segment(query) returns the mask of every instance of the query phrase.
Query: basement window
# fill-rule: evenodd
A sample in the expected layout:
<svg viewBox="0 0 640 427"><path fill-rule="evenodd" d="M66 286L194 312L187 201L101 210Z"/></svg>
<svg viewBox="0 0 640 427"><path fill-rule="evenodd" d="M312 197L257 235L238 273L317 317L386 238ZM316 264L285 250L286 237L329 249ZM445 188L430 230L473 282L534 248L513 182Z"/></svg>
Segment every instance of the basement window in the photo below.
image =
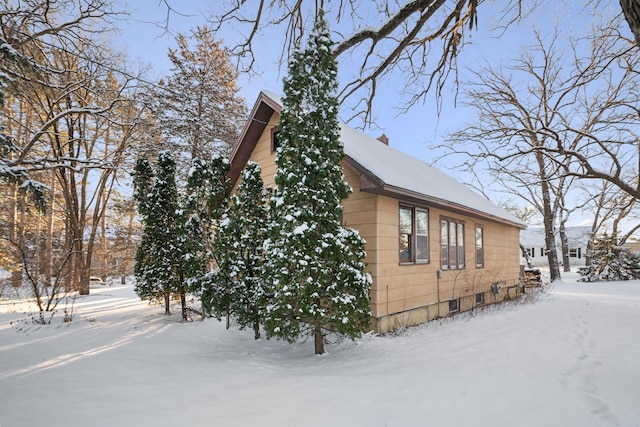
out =
<svg viewBox="0 0 640 427"><path fill-rule="evenodd" d="M476 293L475 296L475 301L476 305L480 305L484 304L485 300L485 296L484 292L480 292L482 293Z"/></svg>
<svg viewBox="0 0 640 427"><path fill-rule="evenodd" d="M453 299L448 301L449 303L449 313L454 313L459 311L459 299Z"/></svg>

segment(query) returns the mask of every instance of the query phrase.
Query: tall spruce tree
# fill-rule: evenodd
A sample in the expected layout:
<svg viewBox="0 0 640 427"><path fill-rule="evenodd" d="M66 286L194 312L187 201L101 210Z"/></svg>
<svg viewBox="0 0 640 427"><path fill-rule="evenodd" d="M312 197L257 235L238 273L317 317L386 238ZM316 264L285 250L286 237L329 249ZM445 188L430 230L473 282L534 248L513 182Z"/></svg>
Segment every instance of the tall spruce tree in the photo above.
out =
<svg viewBox="0 0 640 427"><path fill-rule="evenodd" d="M213 239L221 217L226 207L231 185L228 175L230 164L227 159L220 156L214 156L211 160L195 159L192 163L189 173L181 210L181 231L180 235L183 258L183 268L188 289L201 299L204 312L210 313L209 300L210 300L209 271L213 269L216 257Z"/></svg>
<svg viewBox="0 0 640 427"><path fill-rule="evenodd" d="M146 158L142 158L137 162L134 183L136 185L135 196L139 204L139 211L143 218L144 226L142 241L137 253L135 270L137 282L134 290L142 300L164 300L165 308L165 314L170 314L170 294L180 290L181 252L177 231L177 221L178 195L175 179L175 162L170 152L161 152L158 157L157 170L154 175L151 166Z"/></svg>
<svg viewBox="0 0 640 427"><path fill-rule="evenodd" d="M265 275L272 298L264 311L264 326L268 336L274 336L291 342L302 336L313 334L316 354L323 354L325 331L330 330L340 335L355 338L370 323L369 292L371 281L370 275L364 272L364 241L355 230L343 228L341 224L343 209L341 202L352 191L345 181L341 163L344 157L344 149L340 140L337 93L337 64L332 55L332 43L322 10L317 17L315 26L304 51L296 50L289 65L289 75L284 80L283 108L280 119L280 146L276 158L275 192L270 201L270 223L265 248Z"/></svg>
<svg viewBox="0 0 640 427"><path fill-rule="evenodd" d="M236 82L238 74L220 41L215 40L215 31L203 25L192 30L189 37L179 33L176 38L177 49L169 49L168 56L172 66L170 75L159 83L160 90L155 90L151 95L153 99L151 105L158 118L158 124L167 148L173 151L177 165L178 176L186 179L186 173L192 160L197 158L208 159L216 155L229 156L232 147L239 135L246 116L246 108L244 100L239 94L240 89Z"/></svg>
<svg viewBox="0 0 640 427"><path fill-rule="evenodd" d="M209 305L217 317L234 315L241 328L253 327L255 340L260 338L261 311L266 301L262 276L263 254L263 244L267 221L267 192L264 187L259 164L249 161L242 174L242 181L238 186L224 215L214 241L215 254L218 261L218 267L211 277L211 289Z"/></svg>

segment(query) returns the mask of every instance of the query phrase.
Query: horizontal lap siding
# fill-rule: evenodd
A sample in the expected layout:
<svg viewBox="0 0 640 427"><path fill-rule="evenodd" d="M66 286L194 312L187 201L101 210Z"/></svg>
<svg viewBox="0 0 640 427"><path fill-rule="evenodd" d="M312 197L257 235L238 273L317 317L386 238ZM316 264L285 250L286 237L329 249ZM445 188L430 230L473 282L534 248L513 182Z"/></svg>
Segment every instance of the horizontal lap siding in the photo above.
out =
<svg viewBox="0 0 640 427"><path fill-rule="evenodd" d="M379 227L378 272L373 309L374 317L380 317L438 303L438 287L437 272L440 267L440 219L442 215L465 223L465 268L457 270L444 270L440 282L440 301L456 298L490 290L493 283L506 282L507 286L517 284L519 277L519 229L492 222L481 222L474 218L463 216L439 209L429 208L429 247L430 263L403 265L399 264L399 200L380 196L378 206ZM485 268L475 268L475 227L478 223L484 227L484 244Z"/></svg>
<svg viewBox="0 0 640 427"><path fill-rule="evenodd" d="M262 170L261 174L265 187L275 187L275 173L276 169L275 160L275 153L272 152L271 135L272 135L271 131L273 127L277 126L279 117L277 114L273 114L268 124L262 134L248 160L258 163Z"/></svg>
<svg viewBox="0 0 640 427"><path fill-rule="evenodd" d="M366 271L371 274L373 281L372 289L370 294L372 306L374 306L377 295L375 291L376 285L378 281L377 277L378 251L377 196L360 190L360 176L343 161L343 168L346 182L350 185L353 191L343 203L344 208L343 213L343 223L345 227L356 229L365 241L366 256L364 260L366 264Z"/></svg>

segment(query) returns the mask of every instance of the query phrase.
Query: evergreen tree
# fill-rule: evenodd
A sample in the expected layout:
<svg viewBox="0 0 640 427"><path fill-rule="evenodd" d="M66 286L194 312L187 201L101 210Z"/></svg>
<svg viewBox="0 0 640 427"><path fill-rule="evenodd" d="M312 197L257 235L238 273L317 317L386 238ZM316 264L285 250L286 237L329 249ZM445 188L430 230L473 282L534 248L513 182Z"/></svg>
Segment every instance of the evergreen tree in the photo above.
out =
<svg viewBox="0 0 640 427"><path fill-rule="evenodd" d="M218 267L211 277L211 290L208 305L217 317L235 315L241 328L253 327L255 340L260 338L261 311L265 302L264 284L261 277L263 260L263 242L267 219L267 192L264 188L259 165L250 161L244 169L241 182L238 186L225 213L215 236L214 245Z"/></svg>
<svg viewBox="0 0 640 427"><path fill-rule="evenodd" d="M591 260L589 265L578 269L581 276L581 281L614 280L628 280L640 278L640 256L632 252L627 248L619 244L616 234L610 236L605 233L604 235L594 238L588 250L587 257Z"/></svg>
<svg viewBox="0 0 640 427"><path fill-rule="evenodd" d="M341 224L343 209L341 202L352 191L345 181L341 163L344 157L344 149L339 139L337 88L337 65L332 55L332 43L322 10L318 16L305 51L296 50L289 65L289 75L284 81L283 107L279 123L281 144L276 157L276 190L270 202L270 220L268 236L265 242L265 275L272 298L264 311L264 325L267 335L282 338L291 342L304 335L314 335L316 355L324 353L324 337L326 329L351 338L355 337L370 323L369 292L371 281L370 275L364 272L364 242L355 230L343 228Z"/></svg>
<svg viewBox="0 0 640 427"><path fill-rule="evenodd" d="M220 156L216 156L209 161L201 159L194 159L188 177L185 195L181 212L181 246L183 254L183 266L187 287L201 299L204 312L210 313L211 309L209 305L210 291L208 273L214 266L214 256L213 237L218 224L226 206L231 184L227 174L230 167L228 160Z"/></svg>
<svg viewBox="0 0 640 427"><path fill-rule="evenodd" d="M165 314L170 314L170 294L180 290L181 254L177 231L177 222L178 195L175 179L175 163L171 154L167 152L161 152L158 157L157 171L154 175L147 159L143 158L138 161L136 167L135 188L135 197L139 204L139 211L143 218L144 226L142 242L137 252L135 269L137 282L134 290L142 300L164 300L165 308Z"/></svg>
<svg viewBox="0 0 640 427"><path fill-rule="evenodd" d="M195 28L189 38L182 34L176 36L177 49L169 49L168 57L172 65L171 74L159 84L162 89L152 94L153 98L152 104L163 138L173 153L178 166L178 176L184 177L191 161L196 158L208 159L216 155L228 156L242 128L246 114L246 108L244 100L239 94L240 87L236 85L237 73L220 41L215 40L213 31L205 26Z"/></svg>

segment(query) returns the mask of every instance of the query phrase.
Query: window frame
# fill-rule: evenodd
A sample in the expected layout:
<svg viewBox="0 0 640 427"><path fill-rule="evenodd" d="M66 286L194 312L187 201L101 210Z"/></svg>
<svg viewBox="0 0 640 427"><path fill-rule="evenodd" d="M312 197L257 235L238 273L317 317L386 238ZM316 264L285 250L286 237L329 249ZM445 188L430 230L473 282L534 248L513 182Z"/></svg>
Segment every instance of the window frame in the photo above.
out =
<svg viewBox="0 0 640 427"><path fill-rule="evenodd" d="M280 146L278 138L278 133L279 135L280 129L277 127L272 127L271 130L270 147L271 145L271 154L274 154L279 146Z"/></svg>
<svg viewBox="0 0 640 427"><path fill-rule="evenodd" d="M466 250L465 221L444 216L440 218L440 266L442 270L461 270L466 268ZM455 258L455 266L452 266L452 262ZM459 241L461 237L462 242Z"/></svg>
<svg viewBox="0 0 640 427"><path fill-rule="evenodd" d="M460 300L459 298L456 298L448 300L449 309L449 313L456 313L460 311Z"/></svg>
<svg viewBox="0 0 640 427"><path fill-rule="evenodd" d="M483 305L485 302L485 294L484 292L480 292L475 294L475 305Z"/></svg>
<svg viewBox="0 0 640 427"><path fill-rule="evenodd" d="M430 257L429 226L430 221L429 216L429 210L426 208L404 204L399 204L399 223L398 227L399 261L400 265L426 264L430 263ZM403 232L402 223L402 211L410 212L410 233ZM418 241L419 238L426 238L426 258L419 258ZM418 215L426 214L426 233L418 233ZM403 248L402 244L403 240L403 236L407 236L406 241L409 257L407 258L402 258Z"/></svg>

